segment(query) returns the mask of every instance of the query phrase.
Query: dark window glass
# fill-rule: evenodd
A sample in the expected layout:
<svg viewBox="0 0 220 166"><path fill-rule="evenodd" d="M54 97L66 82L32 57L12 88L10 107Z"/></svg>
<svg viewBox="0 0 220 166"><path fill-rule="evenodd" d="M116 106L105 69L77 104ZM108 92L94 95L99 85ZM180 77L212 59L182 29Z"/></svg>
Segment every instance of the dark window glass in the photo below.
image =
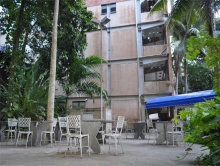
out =
<svg viewBox="0 0 220 166"><path fill-rule="evenodd" d="M144 81L146 82L151 81L149 82L156 81L167 81L169 80L168 65L168 61L166 60L167 61L163 61L155 62L150 64L146 64L144 68Z"/></svg>
<svg viewBox="0 0 220 166"><path fill-rule="evenodd" d="M102 15L107 14L107 5L101 5L101 13Z"/></svg>
<svg viewBox="0 0 220 166"><path fill-rule="evenodd" d="M110 13L116 13L116 4L114 3L115 4L110 4Z"/></svg>
<svg viewBox="0 0 220 166"><path fill-rule="evenodd" d="M141 13L145 12L149 12L153 6L154 6L157 1L158 0L141 0Z"/></svg>
<svg viewBox="0 0 220 166"><path fill-rule="evenodd" d="M155 27L142 30L142 38L143 46L152 45L161 45L166 44L166 40L165 27L164 25L160 25Z"/></svg>
<svg viewBox="0 0 220 166"><path fill-rule="evenodd" d="M85 108L85 101L72 101L72 108L76 108L78 109L81 108L79 109Z"/></svg>

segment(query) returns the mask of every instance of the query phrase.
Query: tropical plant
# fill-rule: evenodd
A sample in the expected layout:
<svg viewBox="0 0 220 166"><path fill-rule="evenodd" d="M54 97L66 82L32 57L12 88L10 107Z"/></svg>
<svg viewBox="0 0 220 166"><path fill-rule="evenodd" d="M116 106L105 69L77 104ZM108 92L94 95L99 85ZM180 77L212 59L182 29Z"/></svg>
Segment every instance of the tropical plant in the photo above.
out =
<svg viewBox="0 0 220 166"><path fill-rule="evenodd" d="M219 84L220 76L220 68L219 64L220 58L219 54L220 50L220 35L219 35L215 38L214 38L209 35L205 34L201 34L200 37L190 37L190 38L187 44L188 51L186 54L188 59L191 60L195 60L201 53L207 55L203 58L205 58L206 63L209 68L213 69L214 73L214 87L213 87L217 94L220 94L220 82Z"/></svg>
<svg viewBox="0 0 220 166"><path fill-rule="evenodd" d="M212 100L201 103L197 103L192 109L188 110L184 110L179 113L178 117L184 120L188 119L187 124L185 130L189 135L183 140L185 141L193 143L201 144L203 149L209 149L209 154L201 156L197 158L197 163L204 165L214 165L212 166L220 165L220 105L220 96L219 98L220 90L220 68L219 63L220 59L219 55L220 49L220 34L217 38L213 38L207 34L205 35L201 34L201 37L192 37L188 40L187 47L189 51L187 53L187 58L191 60L195 60L202 51L206 55L205 58L206 63L209 67L214 69L214 90L217 96L215 100Z"/></svg>
<svg viewBox="0 0 220 166"><path fill-rule="evenodd" d="M1 85L1 94L5 99L7 103L2 103L5 107L1 112L3 113L4 117L5 118L16 117L14 118L23 117L31 117L33 121L34 120L38 120L46 117L46 108L47 94L48 86L47 71L46 71L39 76L36 75L39 62L37 62L32 66L20 67L16 66L16 73L14 73L13 81L11 83L9 89L7 86Z"/></svg>
<svg viewBox="0 0 220 166"><path fill-rule="evenodd" d="M51 32L53 16L54 1L36 0L38 1L14 0L10 0L6 1L0 1L0 6L2 6L3 12L3 16L0 21L4 21L0 29L3 34L7 34L7 44L8 46L7 55L10 65L4 66L6 72L10 74L10 83L5 85L4 89L10 93L14 91L8 89L12 87L14 80L18 77L17 74L23 74L21 72L26 71L26 66L22 65L28 63L30 66L34 64L37 59L39 64L35 74L39 77L43 74L45 78L49 77L49 72L44 71L49 71L50 67L51 49L52 37ZM75 1L63 0L60 3L58 28L57 69L57 75L59 80L66 78L63 74L63 69L68 70L73 67L76 59L84 58L83 54L87 44L86 41L86 33L96 28L96 26L90 21L93 17L92 12L85 9L84 0ZM92 93L96 90L91 91L89 86L93 86L91 89L95 88L95 84L88 84L87 80L87 86L81 86L81 93L85 92ZM76 78L78 79L70 78L81 82L78 83L75 82L79 87L82 80L85 80L84 74L82 79ZM67 85L71 87L76 85ZM57 110L55 106L55 115ZM20 72L16 72L17 68ZM87 70L90 70L87 65ZM78 67L73 70L78 70ZM17 67L13 66L19 66L19 70ZM89 74L86 75L90 78ZM63 75L64 77L58 77ZM10 94L13 96L13 93ZM15 75L15 77L11 76Z"/></svg>
<svg viewBox="0 0 220 166"><path fill-rule="evenodd" d="M101 59L97 56L90 56L86 58L80 57L76 57L74 58L70 57L70 60L71 66L63 66L62 71L58 72L60 74L57 74L57 79L59 83L62 87L67 97L71 95L73 94L77 94L86 95L92 97L96 94L100 94L101 93L101 89L99 83L102 78L101 77L100 73L98 73L95 69L95 67L99 66L101 63ZM102 60L103 63L106 63L106 60ZM71 60L73 61L71 64Z"/></svg>
<svg viewBox="0 0 220 166"><path fill-rule="evenodd" d="M181 80L180 74L181 73L181 65L183 62L184 70L184 86L187 87L187 62L185 56L186 48L186 44L187 40L190 35L197 35L198 31L195 27L207 32L211 35L213 35L213 26L214 12L218 10L220 4L220 0L193 0L195 1L187 0L176 0L175 3L171 1L173 5L170 15L168 18L166 23L168 24L171 30L171 34L175 37L178 43L174 49L173 57L174 63L174 70L176 77L176 93L178 93L179 80ZM150 12L152 13L159 10L166 10L166 6L168 5L168 0L158 0ZM187 88L184 89L187 90Z"/></svg>
<svg viewBox="0 0 220 166"><path fill-rule="evenodd" d="M183 140L190 143L194 143L202 145L201 148L204 150L209 150L209 154L207 155L201 155L203 156L197 159L197 163L204 163L201 165L216 165L220 164L220 122L220 112L219 114L220 106L220 101L218 96L216 100L217 101L212 100L200 103L195 104L194 108L193 109L181 111L179 114L179 117L184 120L189 119L187 120L187 124L183 130L187 133L187 137Z"/></svg>

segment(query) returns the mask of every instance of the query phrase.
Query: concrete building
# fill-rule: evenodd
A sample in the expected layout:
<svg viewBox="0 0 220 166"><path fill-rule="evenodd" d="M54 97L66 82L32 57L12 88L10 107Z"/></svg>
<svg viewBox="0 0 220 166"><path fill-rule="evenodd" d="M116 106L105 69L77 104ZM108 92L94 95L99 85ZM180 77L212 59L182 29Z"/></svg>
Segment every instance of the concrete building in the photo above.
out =
<svg viewBox="0 0 220 166"><path fill-rule="evenodd" d="M103 77L102 88L107 91L111 99L111 104L112 118L115 119L119 115L124 115L127 121L144 121L150 112L145 110L145 105L147 101L153 98L163 96L172 95L174 90L173 85L173 75L170 48L169 33L164 23L165 23L167 13L163 11L154 13L150 15L149 12L151 8L156 2L156 0L86 0L86 6L88 10L93 12L97 22L105 17L109 18L110 22L96 31L87 33L87 40L88 46L84 56L97 55L108 61L107 64L104 64L98 69ZM95 118L105 118L105 111L107 107L106 102L99 96L93 99L76 95L69 98L69 104L85 107L84 112L92 112ZM160 112L159 117L165 118L169 118L170 114L169 110L153 110L153 112ZM77 110L73 109L71 113L75 114Z"/></svg>

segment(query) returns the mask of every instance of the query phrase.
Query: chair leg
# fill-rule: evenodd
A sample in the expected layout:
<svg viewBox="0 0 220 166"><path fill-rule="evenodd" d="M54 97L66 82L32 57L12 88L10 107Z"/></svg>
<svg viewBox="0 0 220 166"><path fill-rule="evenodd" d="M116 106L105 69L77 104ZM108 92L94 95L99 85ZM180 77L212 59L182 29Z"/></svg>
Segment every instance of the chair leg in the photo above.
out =
<svg viewBox="0 0 220 166"><path fill-rule="evenodd" d="M117 147L118 141L115 137L114 142L115 140L115 153L117 156Z"/></svg>
<svg viewBox="0 0 220 166"><path fill-rule="evenodd" d="M122 154L124 154L122 142L121 144L119 140L121 138L118 138L118 143L120 143L122 151Z"/></svg>
<svg viewBox="0 0 220 166"><path fill-rule="evenodd" d="M111 137L109 137L109 151L108 152L110 153L111 139Z"/></svg>
<svg viewBox="0 0 220 166"><path fill-rule="evenodd" d="M21 140L21 134L19 132L17 137L16 144L17 147L18 141L20 138Z"/></svg>
<svg viewBox="0 0 220 166"><path fill-rule="evenodd" d="M88 147L89 157L90 155L90 143L89 134L88 136Z"/></svg>
<svg viewBox="0 0 220 166"><path fill-rule="evenodd" d="M80 138L79 141L80 149L80 153L82 159L82 138Z"/></svg>
<svg viewBox="0 0 220 166"><path fill-rule="evenodd" d="M51 146L52 148L52 139L53 141L52 137L53 139L53 134L51 132L50 135Z"/></svg>
<svg viewBox="0 0 220 166"><path fill-rule="evenodd" d="M27 144L29 139L30 134L27 134L26 144L26 148L27 148Z"/></svg>

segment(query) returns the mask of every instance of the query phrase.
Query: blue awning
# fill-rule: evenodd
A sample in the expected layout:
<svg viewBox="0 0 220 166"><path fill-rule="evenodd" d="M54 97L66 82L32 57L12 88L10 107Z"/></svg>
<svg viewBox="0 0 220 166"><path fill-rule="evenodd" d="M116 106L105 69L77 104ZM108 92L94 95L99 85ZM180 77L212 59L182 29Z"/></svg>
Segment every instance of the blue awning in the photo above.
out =
<svg viewBox="0 0 220 166"><path fill-rule="evenodd" d="M190 105L194 104L198 102L203 102L206 100L215 99L213 98L217 95L212 91L214 90L205 90L207 91L202 91L185 94L178 95L174 96L168 96L156 98L153 99L148 101L146 104L146 107L147 109L154 108L168 107L173 106L186 105Z"/></svg>

